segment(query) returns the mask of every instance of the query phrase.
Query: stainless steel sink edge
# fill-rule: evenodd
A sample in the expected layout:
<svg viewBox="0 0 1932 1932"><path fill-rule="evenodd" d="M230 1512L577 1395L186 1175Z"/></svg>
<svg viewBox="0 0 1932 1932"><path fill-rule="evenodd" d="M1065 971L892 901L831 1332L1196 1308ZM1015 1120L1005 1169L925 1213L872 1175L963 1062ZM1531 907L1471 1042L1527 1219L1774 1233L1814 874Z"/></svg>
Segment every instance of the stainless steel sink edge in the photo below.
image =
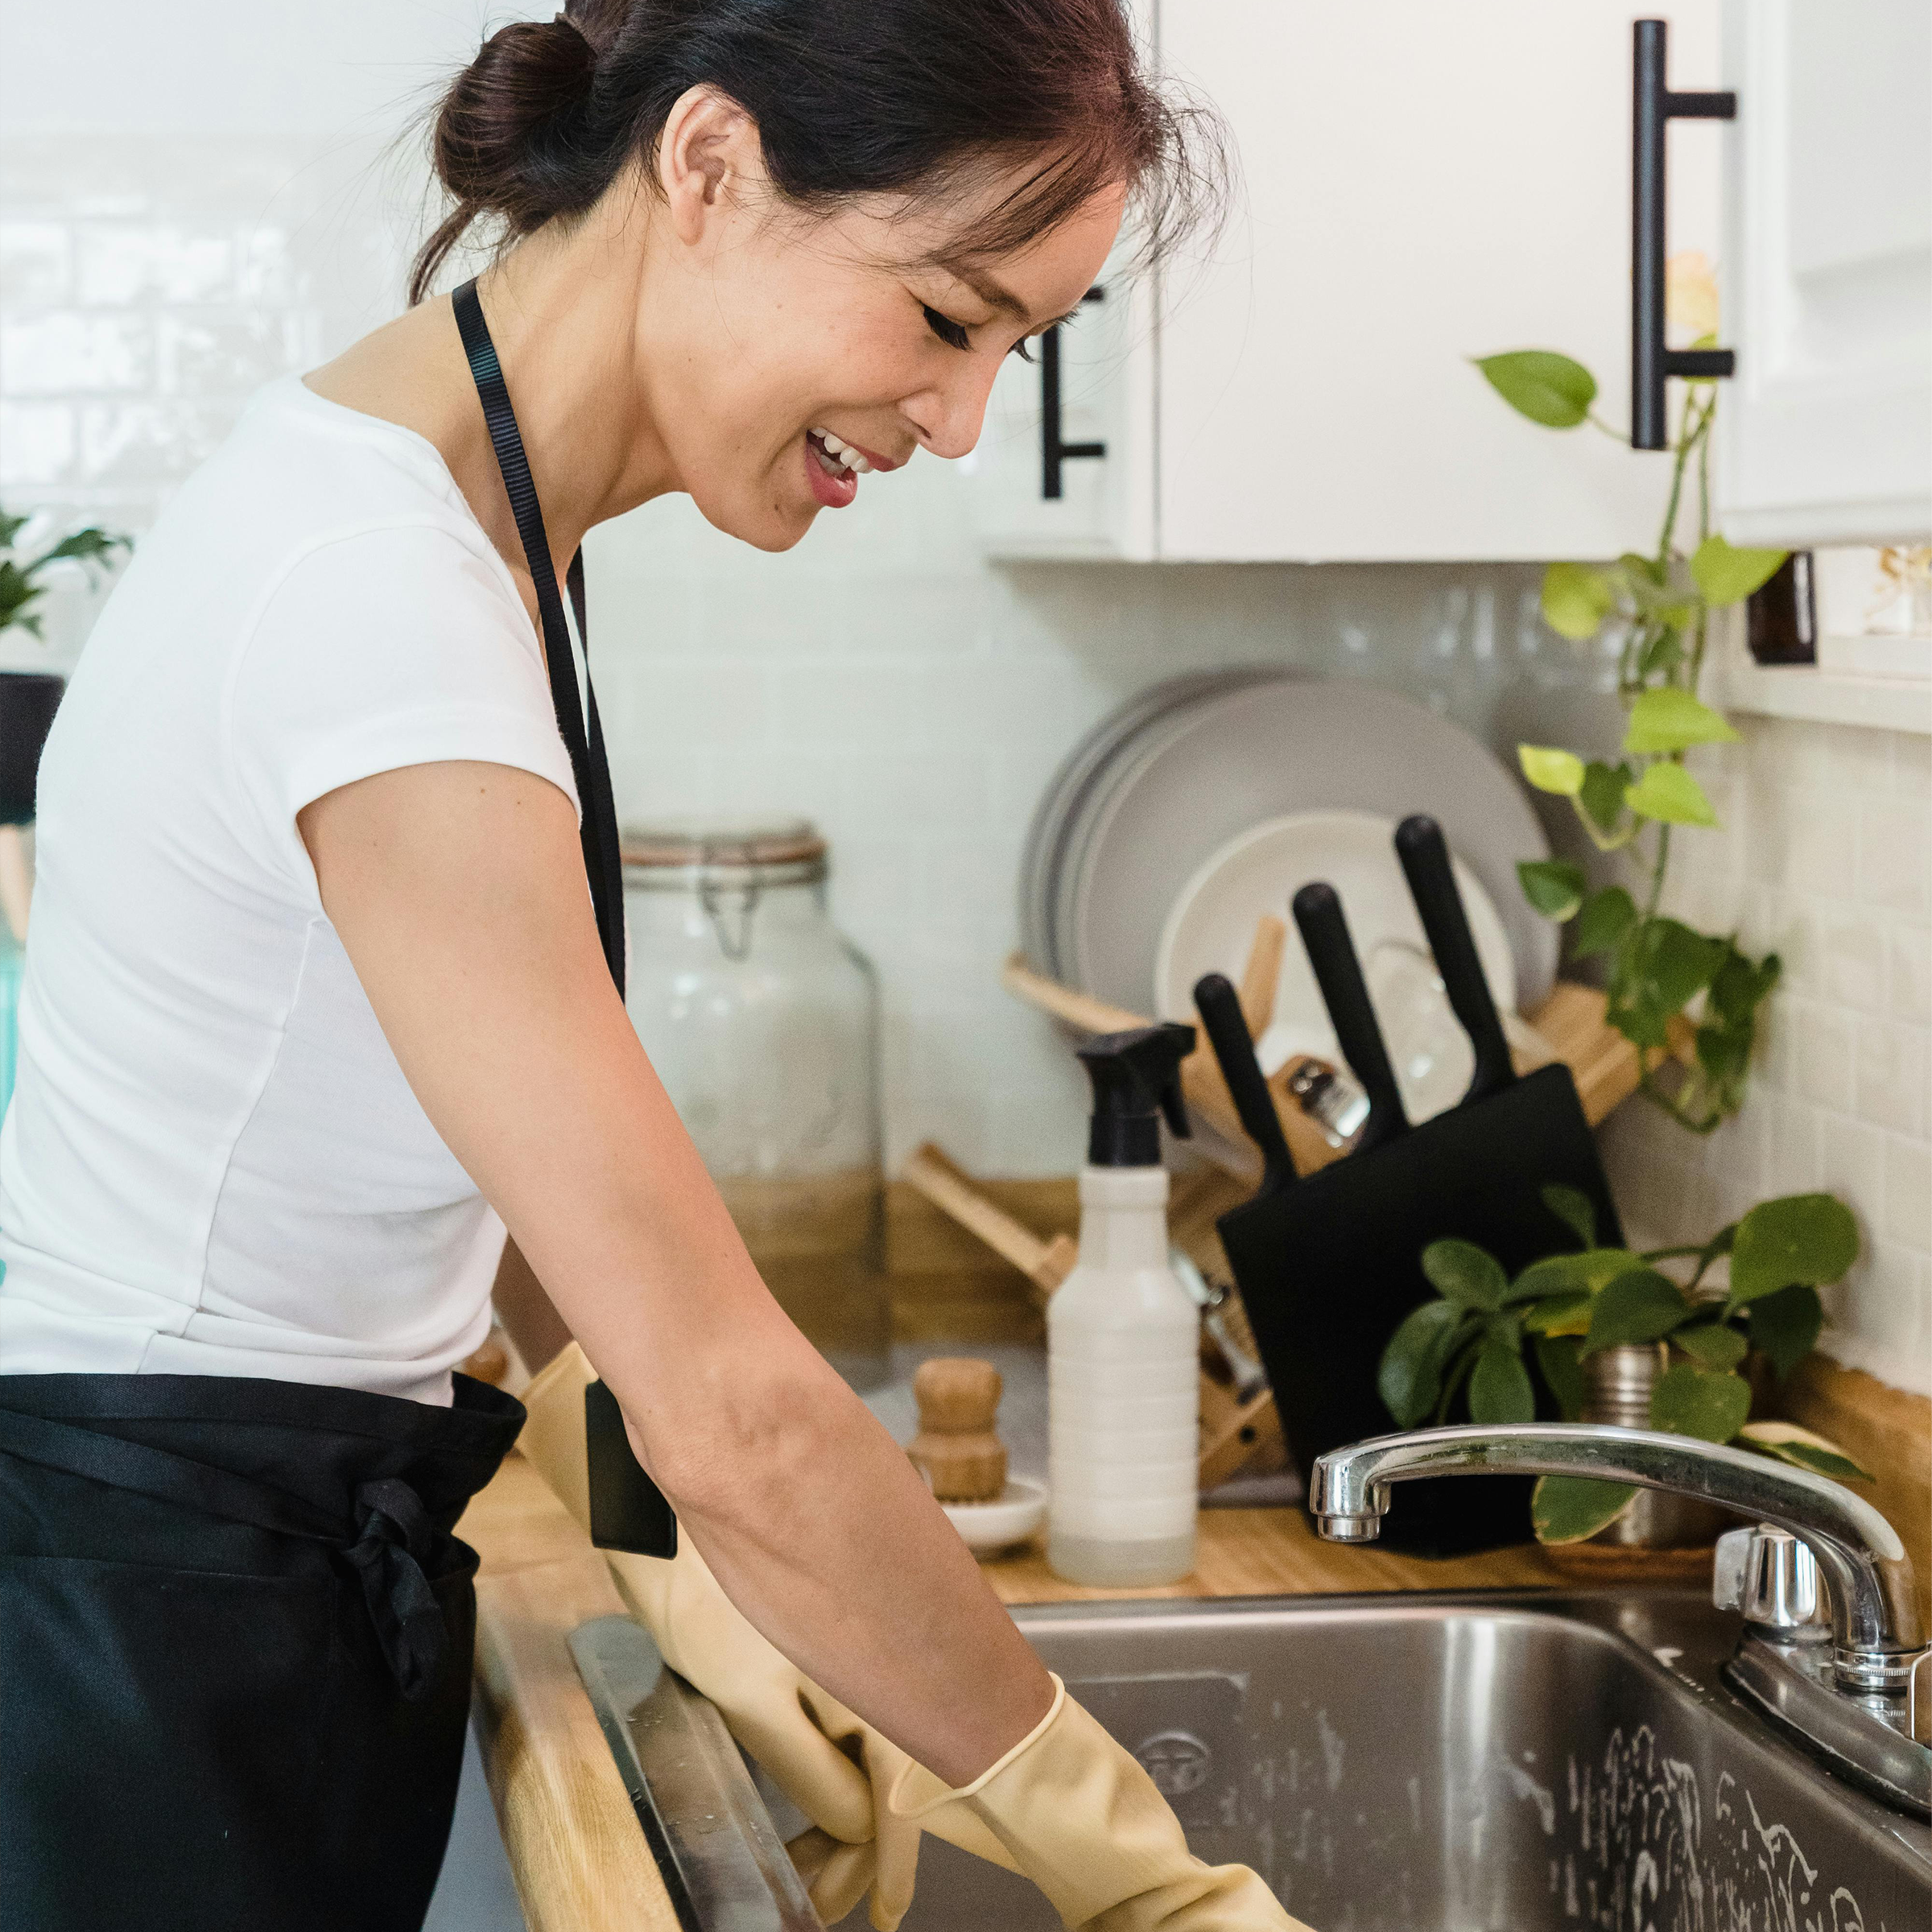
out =
<svg viewBox="0 0 1932 1932"><path fill-rule="evenodd" d="M1168 1790L1201 1856L1262 1864L1289 1908L1325 1932L1503 1932L1574 1924L1740 1926L1761 1922L1733 1897L1740 1859L1775 1876L1777 1922L1875 1932L1932 1923L1932 1831L1835 1778L1765 1723L1723 1679L1740 1626L1695 1591L1629 1588L1128 1601L1019 1607L1014 1621ZM669 1672L660 1672L685 1728L696 1705L718 1733L708 1751L683 1750L682 1790L658 1791L638 1815L670 1842L707 1848L679 1810L706 1809L741 1840L733 1881L700 1878L710 1893L684 1922L706 1932L788 1931L815 1923L779 1845L785 1808L761 1777L755 1795L712 1708ZM929 1840L907 1932L1026 1932L1056 1922L1018 1880ZM1602 1823L1592 1861L1563 1846L1634 1803L1649 1850L1606 1864ZM1537 1709L1502 1666L1538 1659L1577 1708ZM1283 1711L1280 1660L1309 1659L1321 1712ZM1385 1660L1409 1712L1341 1682L1336 1659L1373 1678ZM1663 1897L1633 1919L1648 1860ZM1371 1814L1335 1811L1368 1778ZM690 1778L695 1755L720 1791L704 1799ZM626 1731L599 1710L621 1765ZM1439 1657L1435 1688L1415 1675L1417 1657ZM1397 1773L1414 1765L1405 1806ZM1546 1739L1542 1762L1520 1746ZM1492 1736L1472 1757L1469 1731ZM1682 1918L1686 1885L1699 1901ZM1831 1896L1810 1897L1810 1874Z"/></svg>

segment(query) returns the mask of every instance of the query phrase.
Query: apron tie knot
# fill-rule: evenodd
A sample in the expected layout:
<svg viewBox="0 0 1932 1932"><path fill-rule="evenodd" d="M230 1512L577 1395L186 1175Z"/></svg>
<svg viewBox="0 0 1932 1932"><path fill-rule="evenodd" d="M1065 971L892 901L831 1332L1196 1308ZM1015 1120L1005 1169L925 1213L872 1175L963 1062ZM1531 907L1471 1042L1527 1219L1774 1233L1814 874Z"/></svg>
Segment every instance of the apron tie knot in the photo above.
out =
<svg viewBox="0 0 1932 1932"><path fill-rule="evenodd" d="M438 1533L415 1488L399 1478L385 1477L363 1483L355 1494L359 1540L345 1551L348 1561L358 1574L367 1608L384 1656L402 1695L413 1702L427 1695L439 1674L448 1643L445 1621L424 1571Z"/></svg>

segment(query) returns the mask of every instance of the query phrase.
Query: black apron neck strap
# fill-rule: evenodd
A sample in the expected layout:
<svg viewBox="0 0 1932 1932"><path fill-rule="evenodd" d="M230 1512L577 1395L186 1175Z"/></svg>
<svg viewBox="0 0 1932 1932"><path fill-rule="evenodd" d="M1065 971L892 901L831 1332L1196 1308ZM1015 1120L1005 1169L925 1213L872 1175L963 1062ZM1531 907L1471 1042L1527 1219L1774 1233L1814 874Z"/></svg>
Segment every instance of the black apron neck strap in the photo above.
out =
<svg viewBox="0 0 1932 1932"><path fill-rule="evenodd" d="M454 312L536 593L555 720L568 754L579 797L583 852L603 952L620 995L624 992L625 959L621 849L605 744L588 662L588 635L581 549L568 568L567 584L586 659L581 700L569 633L539 502L499 361L473 279L454 291Z"/></svg>

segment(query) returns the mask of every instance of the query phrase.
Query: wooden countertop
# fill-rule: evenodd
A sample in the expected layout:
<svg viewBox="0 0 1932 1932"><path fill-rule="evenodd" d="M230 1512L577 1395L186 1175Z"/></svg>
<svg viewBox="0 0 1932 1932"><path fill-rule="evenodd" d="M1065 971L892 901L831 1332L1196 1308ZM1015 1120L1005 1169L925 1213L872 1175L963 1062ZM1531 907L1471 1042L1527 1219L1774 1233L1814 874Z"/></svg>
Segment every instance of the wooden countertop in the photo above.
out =
<svg viewBox="0 0 1932 1932"><path fill-rule="evenodd" d="M526 1463L514 1454L464 1517L459 1533L479 1551L477 1662L484 1759L511 1865L531 1932L678 1932L675 1916L566 1645L581 1622L623 1609L600 1555ZM985 1565L987 1579L1008 1604L1130 1596L1181 1597L1534 1587L1566 1580L1534 1546L1439 1563L1320 1542L1298 1509L1217 1509L1202 1512L1196 1572L1179 1584L1147 1591L1092 1591L1060 1582L1037 1552Z"/></svg>

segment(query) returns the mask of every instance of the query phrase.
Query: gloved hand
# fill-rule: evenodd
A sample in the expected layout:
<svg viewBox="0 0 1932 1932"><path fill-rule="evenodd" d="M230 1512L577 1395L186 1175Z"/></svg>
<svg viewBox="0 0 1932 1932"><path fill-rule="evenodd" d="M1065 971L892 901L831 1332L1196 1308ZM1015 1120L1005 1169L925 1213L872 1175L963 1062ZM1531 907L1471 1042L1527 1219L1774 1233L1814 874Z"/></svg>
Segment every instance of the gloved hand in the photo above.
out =
<svg viewBox="0 0 1932 1932"><path fill-rule="evenodd" d="M687 1536L680 1536L677 1556L668 1561L606 1550L604 1553L625 1605L650 1633L667 1663L717 1706L731 1734L815 1827L787 1847L822 1919L833 1924L870 1892L870 1918L877 1932L894 1932L912 1900L921 1824L886 1811L883 1794L917 1766L910 1757L800 1673L730 1603ZM522 1398L529 1416L518 1447L587 1531L589 1517L583 1397L594 1373L574 1342L534 1380ZM958 1806L925 1828L990 1861L1014 1868L998 1839L968 1807Z"/></svg>
<svg viewBox="0 0 1932 1932"><path fill-rule="evenodd" d="M953 1816L970 1811L990 1829L1020 1872L1039 1887L1068 1928L1092 1932L1308 1932L1289 1917L1260 1876L1241 1865L1210 1868L1189 1853L1182 1827L1146 1773L1065 1690L1056 1678L1055 1703L1035 1730L971 1785L955 1790L910 1759L887 1795L887 1813L949 1838Z"/></svg>

